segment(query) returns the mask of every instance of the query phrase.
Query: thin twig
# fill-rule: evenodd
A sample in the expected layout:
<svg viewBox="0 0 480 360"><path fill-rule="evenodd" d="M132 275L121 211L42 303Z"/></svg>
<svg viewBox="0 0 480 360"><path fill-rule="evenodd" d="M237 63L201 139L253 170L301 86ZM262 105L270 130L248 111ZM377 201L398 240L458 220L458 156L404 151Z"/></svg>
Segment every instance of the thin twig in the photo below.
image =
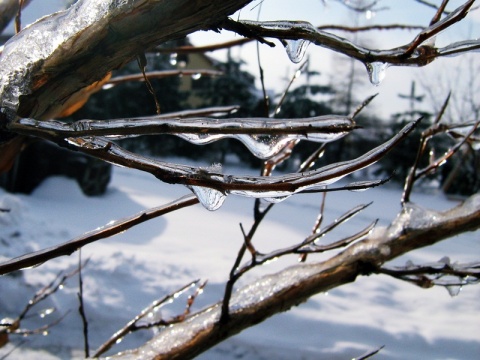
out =
<svg viewBox="0 0 480 360"><path fill-rule="evenodd" d="M184 292L199 282L199 280L195 280L180 288L175 291L156 300L144 309L124 326L124 327L116 332L104 343L96 350L93 356L95 359L110 349L117 341L138 328L137 324L141 319L145 318L148 314L157 309L158 309L177 297Z"/></svg>
<svg viewBox="0 0 480 360"><path fill-rule="evenodd" d="M41 264L54 258L71 254L87 244L118 234L127 230L134 226L154 218L180 209L200 203L194 195L189 195L165 205L147 210L130 217L110 223L99 229L88 232L77 238L70 241L28 254L0 263L0 275L6 274L14 271Z"/></svg>
<svg viewBox="0 0 480 360"><path fill-rule="evenodd" d="M378 348L367 352L359 357L357 357L351 360L364 360L368 359L377 354L385 347L383 344L382 346Z"/></svg>
<svg viewBox="0 0 480 360"><path fill-rule="evenodd" d="M150 92L153 97L155 103L156 111L157 114L160 114L161 111L160 106L155 90L152 85L149 78L147 77L146 72L147 61L146 57L144 53L140 53L142 54L137 55L137 59L138 65L142 73L144 80L145 83L149 92Z"/></svg>
<svg viewBox="0 0 480 360"><path fill-rule="evenodd" d="M22 10L24 6L24 0L18 0L19 6L18 4L18 9L17 13L15 17L15 23L14 21L15 29L15 33L18 34L21 30L21 16Z"/></svg>
<svg viewBox="0 0 480 360"><path fill-rule="evenodd" d="M319 214L318 214L314 225L312 229L312 234L314 234L320 232L322 223L324 218L324 214L326 201L326 197L327 193L325 191L322 195L322 201L321 199ZM305 262L307 258L307 253L302 253L299 258L299 262Z"/></svg>
<svg viewBox="0 0 480 360"><path fill-rule="evenodd" d="M438 8L436 13L432 19L430 23L430 26L434 25L436 23L440 20L442 15L444 12L449 0L443 0L441 5Z"/></svg>
<svg viewBox="0 0 480 360"><path fill-rule="evenodd" d="M90 352L88 332L88 322L86 314L85 309L83 298L83 283L82 274L81 249L79 249L78 254L79 254L78 259L78 271L79 287L79 291L77 295L79 302L79 311L82 322L83 327L84 347L85 357L88 358Z"/></svg>
<svg viewBox="0 0 480 360"><path fill-rule="evenodd" d="M416 178L416 173L420 163L420 161L423 156L424 155L427 143L432 136L438 131L443 128L439 124L443 116L448 105L450 98L451 94L450 92L444 102L440 111L437 115L434 121L432 126L427 130L422 133L415 161L410 169L404 184L404 188L401 199L401 203L404 204L410 201L410 197Z"/></svg>
<svg viewBox="0 0 480 360"><path fill-rule="evenodd" d="M92 136L111 136L119 138L123 135L127 136L165 134L232 135L305 135L326 134L343 134L356 129L354 120L350 117L332 115L290 119L250 118L233 118L223 119L204 117L197 117L182 119L175 117L173 112L172 117L156 116L116 119L110 119L107 124L104 120L92 120L86 119L68 123L56 120L38 121L34 119L24 118L12 123L8 124L8 129L14 132L46 138L53 141L60 138Z"/></svg>
<svg viewBox="0 0 480 360"><path fill-rule="evenodd" d="M266 22L244 21L240 22L241 25L257 36L264 37L268 37L286 40L295 40L302 39L358 60L364 63L373 63L375 62L392 65L410 65L423 66L431 62L442 53L443 49L437 49L430 46L420 46L423 42L463 19L467 14L475 0L469 0L443 19L425 29L418 34L410 43L400 47L388 50L379 50L366 48L353 43L348 40L324 31L317 30L313 25L307 22L282 21ZM236 32L242 35L242 33L237 31L237 25L233 25L231 20L222 24L223 28ZM450 44L447 48L454 47L455 44ZM465 49L459 51L470 51Z"/></svg>
<svg viewBox="0 0 480 360"><path fill-rule="evenodd" d="M138 81L145 81L145 79L151 80L152 79L161 79L176 76L191 76L195 75L210 76L218 76L223 75L223 72L221 71L206 69L183 69L179 70L167 70L147 72L139 74L133 74L114 77L107 81L103 88L107 89L111 88L111 85L116 85L127 82Z"/></svg>
<svg viewBox="0 0 480 360"><path fill-rule="evenodd" d="M417 121L408 124L388 141L355 159L328 165L318 169L300 174L290 174L270 177L225 175L209 172L205 169L182 165L171 164L134 154L104 139L98 138L70 138L69 142L76 145L75 149L112 163L151 173L159 179L168 183L174 183L192 186L201 186L218 190L225 194L229 193L243 195L247 194L253 197L272 197L267 193L274 190L278 196L290 195L307 190L322 192L326 183L330 183L356 171L364 168L378 161L406 137L415 128Z"/></svg>
<svg viewBox="0 0 480 360"><path fill-rule="evenodd" d="M294 245L286 248L275 250L267 254L258 253L255 249L255 255L252 260L240 266L243 257L247 248L246 240L240 250L234 265L231 270L229 279L226 285L224 295L222 302L222 309L220 319L220 324L225 324L230 320L229 308L229 304L235 282L248 271L255 267L277 258L287 255L309 253L319 253L344 247L355 241L363 238L370 234L376 225L376 220L371 224L356 234L327 245L315 245L314 242L319 238L331 231L363 210L371 204L358 206L345 213L327 226L319 233L313 234L300 243ZM264 212L259 214L262 216L256 219L248 235L250 241L263 218L271 207Z"/></svg>
<svg viewBox="0 0 480 360"><path fill-rule="evenodd" d="M465 135L461 141L451 148L442 156L425 168L418 171L414 177L414 181L433 172L441 166L449 159L466 143L467 143L470 137L476 130L480 124L479 120L472 128L467 135Z"/></svg>

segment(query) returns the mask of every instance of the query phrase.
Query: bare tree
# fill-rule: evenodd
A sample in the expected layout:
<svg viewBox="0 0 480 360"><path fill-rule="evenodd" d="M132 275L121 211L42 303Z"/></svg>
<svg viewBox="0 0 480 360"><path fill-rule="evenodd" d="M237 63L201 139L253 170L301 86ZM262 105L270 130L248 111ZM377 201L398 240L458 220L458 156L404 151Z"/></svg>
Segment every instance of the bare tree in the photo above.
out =
<svg viewBox="0 0 480 360"><path fill-rule="evenodd" d="M250 0L173 1L135 0L80 0L65 11L50 16L21 31L6 44L0 58L0 170L8 168L27 136L38 137L116 164L149 172L162 181L187 186L194 194L161 207L149 210L83 235L69 242L0 263L0 275L41 263L55 257L70 254L86 244L123 231L134 225L199 202L211 211L217 209L228 194L255 198L254 221L250 231L243 229L244 242L232 267L222 302L196 313L188 313L174 321L156 324L165 327L156 337L139 348L116 356L116 358L135 358L140 354L148 358L191 358L229 337L301 302L315 294L354 281L360 275L385 274L423 286L453 285L439 281L446 275L455 277L460 284L477 282L479 277L478 264L454 265L449 263L388 268L384 263L412 250L430 245L463 232L476 230L480 225L480 201L477 193L458 206L444 212L435 212L422 209L410 201L409 194L416 181L434 171L465 143L475 142L478 120L464 124L468 129L446 155L433 159L427 168L419 169L418 160L407 180L400 213L387 228L377 228L374 221L356 234L328 245L317 245L317 239L361 211L365 206L355 207L331 224L322 225L320 220L311 235L299 244L265 254L257 251L252 237L273 204L297 193L322 192L346 189L364 189L381 184L384 180L355 183L339 188L330 187L338 180L379 160L414 129L417 122L412 122L389 140L356 159L332 164L311 170L314 162L323 150L323 146L304 163L297 173L279 176L272 175L272 169L286 158L300 140L325 143L339 139L356 128L355 117L368 102L346 116L335 115L302 119L242 118L218 119L204 116L219 110L170 114L158 114L150 117L104 121L84 120L73 123L61 122L58 118L82 106L91 94L109 81L111 71L136 58L147 82L144 54L159 44L202 30L216 31L225 29L272 47L277 38L293 59L299 59L308 42L345 55L364 64L374 82L379 81L388 66L425 66L439 57L476 50L480 45L479 40L466 40L437 49L431 41L437 34L463 19L476 1L470 0L445 15L447 1L437 8L429 26L418 32L411 42L397 48L382 50L366 48L305 22L289 21L260 22L233 20L229 16L251 2ZM216 167L205 169L153 160L125 150L111 139L129 136L160 133L177 135L198 145L226 137L239 139L257 156L266 160L262 176L237 176L224 174ZM303 263L259 279L234 292L235 283L245 272L274 258L298 253ZM442 110L436 120L423 135L418 157L422 157L429 139L439 133L455 133L456 125L442 123ZM305 262L308 254L328 251L333 249L343 249L324 262ZM372 1L355 12L378 6L379 1Z"/></svg>

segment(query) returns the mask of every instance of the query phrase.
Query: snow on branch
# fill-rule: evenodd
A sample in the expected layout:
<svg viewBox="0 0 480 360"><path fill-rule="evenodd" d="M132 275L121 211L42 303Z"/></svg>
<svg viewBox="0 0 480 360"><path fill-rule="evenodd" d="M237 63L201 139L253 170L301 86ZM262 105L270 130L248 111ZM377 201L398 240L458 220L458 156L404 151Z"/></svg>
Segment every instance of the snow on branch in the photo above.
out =
<svg viewBox="0 0 480 360"><path fill-rule="evenodd" d="M304 301L316 293L323 292L355 280L357 276L377 273L384 263L409 251L430 245L460 233L480 229L480 195L476 194L457 207L444 212L434 212L408 204L388 228L376 228L368 237L353 244L345 250L326 261L314 264L302 264L287 268L275 274L265 276L237 290L232 296L230 304L230 317L228 323L220 325L221 303L214 305L187 318L184 322L164 328L154 338L137 349L121 353L108 358L115 359L165 359L178 358L187 359L192 358L222 341L248 327L258 323L275 314L286 310Z"/></svg>

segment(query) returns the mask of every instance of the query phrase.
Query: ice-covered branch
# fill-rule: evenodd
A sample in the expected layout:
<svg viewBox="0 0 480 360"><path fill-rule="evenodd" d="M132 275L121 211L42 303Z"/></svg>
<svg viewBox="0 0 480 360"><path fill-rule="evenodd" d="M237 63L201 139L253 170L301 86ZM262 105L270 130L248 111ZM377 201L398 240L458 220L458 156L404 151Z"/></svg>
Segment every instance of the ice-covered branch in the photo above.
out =
<svg viewBox="0 0 480 360"><path fill-rule="evenodd" d="M198 200L192 194L181 198L166 205L144 211L128 218L112 222L98 229L88 232L77 238L70 241L31 253L0 263L0 275L6 274L14 271L38 265L54 258L71 254L87 244L118 234L131 228L132 227L151 219L185 207L197 204Z"/></svg>
<svg viewBox="0 0 480 360"><path fill-rule="evenodd" d="M408 204L388 228L377 229L365 239L355 243L339 254L324 262L313 264L301 264L261 278L234 293L231 300L229 321L220 327L219 323L221 308L220 304L213 305L201 312L194 314L183 322L164 329L154 338L139 348L116 355L111 359L166 359L176 358L189 359L248 327L256 324L275 314L286 310L304 301L313 295L353 281L360 275L369 275L388 261L412 250L430 245L460 233L480 229L480 195L476 194L460 205L446 212L434 212Z"/></svg>
<svg viewBox="0 0 480 360"><path fill-rule="evenodd" d="M185 292L190 288L197 285L200 280L195 280L171 293L162 297L162 298L155 300L132 319L123 327L117 331L105 342L96 350L93 356L96 358L103 354L121 339L125 336L144 327L139 324L146 316L155 314L162 307L175 299L181 294ZM174 322L163 321L166 326Z"/></svg>
<svg viewBox="0 0 480 360"><path fill-rule="evenodd" d="M113 138L129 137L138 135L173 134L198 145L207 144L226 137L235 138L244 143L254 155L260 158L268 158L276 154L289 142L293 140L307 140L321 142L327 142L337 140L355 128L355 122L350 117L335 116L331 115L300 119L241 118L218 119L214 118L199 118L177 119L153 116L140 118L106 120L82 120L72 123L66 123L53 120L39 121L32 119L20 119L9 124L7 128L13 132L21 134L42 137L57 142L64 138L76 137L105 136Z"/></svg>
<svg viewBox="0 0 480 360"><path fill-rule="evenodd" d="M107 73L133 59L147 49L166 41L184 36L195 31L213 28L228 16L252 0L217 0L209 1L167 0L163 1L151 0L80 0L66 10L41 19L12 38L5 46L0 59L0 105L10 119L20 116L41 119L51 118L62 111L63 104L74 94L83 88L105 77Z"/></svg>
<svg viewBox="0 0 480 360"><path fill-rule="evenodd" d="M409 65L424 66L452 47L458 49L461 43L451 44L446 48L438 49L428 45L422 45L427 40L464 18L475 1L469 0L443 19L433 24L419 33L412 42L401 47L387 50L379 50L366 48L339 36L317 29L308 22L298 21L272 21L268 22L244 21L236 23L232 20L225 21L222 25L225 29L234 31L247 36L252 33L258 36L276 38L285 41L287 52L292 60L300 55L296 52L307 47L299 42L308 42L343 54L361 61L369 68L379 66L371 64L381 64L385 66L396 65ZM473 47L467 46L462 51L470 51ZM242 27L246 29L242 34Z"/></svg>
<svg viewBox="0 0 480 360"><path fill-rule="evenodd" d="M463 286L474 284L480 282L480 262L463 264L456 263L452 263L448 257L444 257L435 263L416 265L409 261L402 267L382 267L376 272L383 274L415 284L423 288L429 288L435 286L442 286L446 288L452 296L456 296Z"/></svg>
<svg viewBox="0 0 480 360"><path fill-rule="evenodd" d="M210 210L215 210L221 205L228 194L259 198L264 198L273 202L278 202L296 193L311 191L323 191L325 185L333 183L350 174L373 164L383 157L413 130L418 122L412 122L404 127L400 132L384 143L361 156L352 160L330 164L315 170L299 173L268 177L260 176L245 176L225 175L221 173L219 168L208 169L168 163L134 154L103 138L71 138L67 139L71 146L80 151L115 164L148 172L165 182L186 185L195 193L204 206Z"/></svg>

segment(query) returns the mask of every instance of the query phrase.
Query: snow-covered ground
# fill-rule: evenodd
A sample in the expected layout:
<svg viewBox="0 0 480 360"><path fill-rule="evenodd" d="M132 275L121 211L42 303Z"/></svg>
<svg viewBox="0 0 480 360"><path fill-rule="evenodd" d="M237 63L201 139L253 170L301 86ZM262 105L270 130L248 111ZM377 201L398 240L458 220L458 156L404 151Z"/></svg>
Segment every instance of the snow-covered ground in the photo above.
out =
<svg viewBox="0 0 480 360"><path fill-rule="evenodd" d="M451 297L444 288L423 289L383 276L371 276L315 297L289 312L275 317L234 337L199 357L205 359L348 359L385 344L377 359L479 359L480 349L480 286L465 287L457 297ZM198 278L209 281L204 293L195 301L194 310L221 299L224 283L242 240L239 222L248 229L252 221L252 199L229 196L220 210L211 213L198 205L175 212L141 225L122 234L87 246L82 251L82 259L91 258L83 272L84 296L89 324L91 349L95 349L113 333L152 301ZM161 205L189 193L184 187L163 184L150 175L126 169L115 168L112 182L105 196L89 198L83 196L74 181L58 177L48 179L30 196L9 194L0 189L0 208L8 208L11 212L0 212L0 259L5 259L66 241L87 231L147 208ZM66 359L83 357L82 323L77 310L78 279L74 277L67 282L65 287L35 309L32 316L22 323L22 327L34 328L52 321L69 312L59 324L50 329L48 336L36 335L24 338L12 336L9 344L0 349L0 358L11 351L8 359ZM254 239L257 249L263 251L299 242L308 235L318 212L321 196L309 194L296 196L276 205L264 222ZM362 192L344 192L328 194L325 224L356 205L374 200L371 206L331 234L330 241L358 231L375 218L380 218L380 225L387 225L399 210L400 191L390 185ZM36 268L25 270L22 275L0 277L0 319L17 315L37 289L50 282L58 271L75 269L79 257L75 254L48 262ZM416 251L394 262L401 265L408 260L418 263L436 261L448 254L452 261L477 261L480 251L479 232L466 234L429 248ZM241 283L297 262L295 256L272 263L247 274ZM414 194L414 200L428 207L445 209L456 204L440 196ZM151 336L150 330L129 335L113 351L134 347ZM181 295L171 306L162 309L162 315L167 318L184 310L186 297ZM37 315L41 310L53 306L58 310L44 319ZM309 262L321 259L311 256Z"/></svg>

